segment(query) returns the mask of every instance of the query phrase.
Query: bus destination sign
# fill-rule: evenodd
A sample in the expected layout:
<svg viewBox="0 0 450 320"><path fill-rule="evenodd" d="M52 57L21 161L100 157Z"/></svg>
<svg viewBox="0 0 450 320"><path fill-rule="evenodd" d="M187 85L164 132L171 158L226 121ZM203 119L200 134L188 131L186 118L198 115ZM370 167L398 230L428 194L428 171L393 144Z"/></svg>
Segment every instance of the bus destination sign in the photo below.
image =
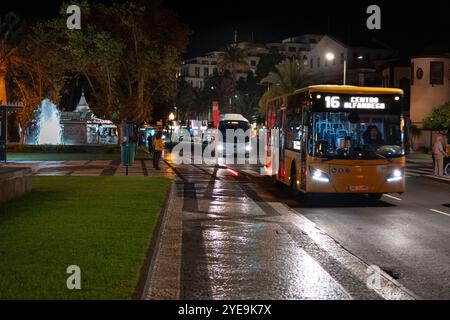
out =
<svg viewBox="0 0 450 320"><path fill-rule="evenodd" d="M400 112L401 108L401 97L398 95L359 95L323 93L318 93L313 95L313 110L318 111L325 111L327 112L335 110L356 111L377 111Z"/></svg>
<svg viewBox="0 0 450 320"><path fill-rule="evenodd" d="M325 96L325 105L327 109L337 109L341 108L348 109L363 109L368 110L366 109L374 110L372 109L381 110L386 110L386 104L380 101L379 97L363 97L361 96L357 97L349 96L347 100L341 99L344 97L336 96Z"/></svg>

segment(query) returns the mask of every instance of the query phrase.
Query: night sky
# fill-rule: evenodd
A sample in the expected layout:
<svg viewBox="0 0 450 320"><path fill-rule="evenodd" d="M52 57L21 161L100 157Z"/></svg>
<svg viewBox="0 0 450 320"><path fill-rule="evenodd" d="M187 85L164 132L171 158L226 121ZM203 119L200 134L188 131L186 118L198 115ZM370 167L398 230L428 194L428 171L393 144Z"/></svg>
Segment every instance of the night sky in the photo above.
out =
<svg viewBox="0 0 450 320"><path fill-rule="evenodd" d="M187 56L193 56L217 49L233 41L234 30L238 31L239 41L252 40L264 43L274 41L304 33L330 33L344 40L351 39L351 41L357 43L366 39L375 38L392 46L404 54L409 55L421 53L427 47L448 46L450 41L450 9L448 1L437 1L433 0L417 2L409 1L320 1L291 1L281 0L268 2L263 0L229 0L225 1L211 0L162 0L165 6L175 11L182 21L189 25L193 31ZM10 1L4 0L0 6L2 12L12 10L21 15L29 18L38 17L51 17L57 15L59 4L64 1L54 0L24 1L20 0ZM372 32L366 28L366 7L371 4L380 5L382 12L382 30ZM100 1L109 3L114 1Z"/></svg>

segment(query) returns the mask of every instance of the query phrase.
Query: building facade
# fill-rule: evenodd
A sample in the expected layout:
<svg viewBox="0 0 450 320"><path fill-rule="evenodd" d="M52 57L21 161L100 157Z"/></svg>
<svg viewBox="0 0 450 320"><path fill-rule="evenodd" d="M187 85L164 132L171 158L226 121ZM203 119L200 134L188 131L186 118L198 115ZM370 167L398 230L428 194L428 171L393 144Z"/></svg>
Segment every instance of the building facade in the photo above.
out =
<svg viewBox="0 0 450 320"><path fill-rule="evenodd" d="M203 88L205 84L206 79L213 75L215 73L219 72L219 65L224 52L222 51L213 51L201 56L183 61L177 76L182 78L195 88ZM257 67L261 56L268 53L268 49L261 45L255 43L245 42L241 42L234 44L231 44L246 50L247 55L245 58L248 67L244 67L237 71L236 75L237 79L247 77L248 72L256 73Z"/></svg>
<svg viewBox="0 0 450 320"><path fill-rule="evenodd" d="M437 55L435 56L428 56L412 57L411 62L411 123L422 128L424 119L432 113L433 109L445 103L450 101L450 55Z"/></svg>
<svg viewBox="0 0 450 320"><path fill-rule="evenodd" d="M378 61L385 60L396 55L396 51L375 42L370 41L365 44L354 44L348 45L329 35L325 35L320 40L306 55L306 61L303 62L308 65L315 83L338 84L343 84L344 80L344 68L345 70L345 84L349 85L370 86L380 86L382 81L380 75L377 71L376 65Z"/></svg>

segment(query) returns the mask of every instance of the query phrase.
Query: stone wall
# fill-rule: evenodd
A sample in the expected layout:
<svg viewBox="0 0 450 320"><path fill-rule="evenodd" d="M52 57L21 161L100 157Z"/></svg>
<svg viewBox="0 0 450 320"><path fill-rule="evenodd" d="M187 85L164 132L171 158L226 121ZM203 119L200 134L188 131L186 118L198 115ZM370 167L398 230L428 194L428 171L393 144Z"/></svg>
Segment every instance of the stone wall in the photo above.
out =
<svg viewBox="0 0 450 320"><path fill-rule="evenodd" d="M0 203L22 196L32 190L32 170L29 168L0 168Z"/></svg>

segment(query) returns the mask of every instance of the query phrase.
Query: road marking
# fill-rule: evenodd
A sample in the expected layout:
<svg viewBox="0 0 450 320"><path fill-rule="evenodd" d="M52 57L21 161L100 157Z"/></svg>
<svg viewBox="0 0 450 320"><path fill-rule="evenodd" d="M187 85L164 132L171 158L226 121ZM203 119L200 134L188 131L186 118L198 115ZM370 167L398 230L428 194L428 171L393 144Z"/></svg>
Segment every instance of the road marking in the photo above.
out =
<svg viewBox="0 0 450 320"><path fill-rule="evenodd" d="M429 210L434 212L437 213L442 214L448 216L450 216L450 214L445 212L434 209L429 209Z"/></svg>
<svg viewBox="0 0 450 320"><path fill-rule="evenodd" d="M333 238L320 228L312 221L299 212L280 202L268 202L277 212L298 228L304 232L320 247L327 252L346 269L356 276L361 282L367 282L367 270L369 266L365 261L350 252ZM389 300L401 300L422 299L382 270L380 273L382 283L380 288L374 289L382 298Z"/></svg>
<svg viewBox="0 0 450 320"><path fill-rule="evenodd" d="M384 194L384 196L391 198L398 201L402 201L402 199L388 194Z"/></svg>

